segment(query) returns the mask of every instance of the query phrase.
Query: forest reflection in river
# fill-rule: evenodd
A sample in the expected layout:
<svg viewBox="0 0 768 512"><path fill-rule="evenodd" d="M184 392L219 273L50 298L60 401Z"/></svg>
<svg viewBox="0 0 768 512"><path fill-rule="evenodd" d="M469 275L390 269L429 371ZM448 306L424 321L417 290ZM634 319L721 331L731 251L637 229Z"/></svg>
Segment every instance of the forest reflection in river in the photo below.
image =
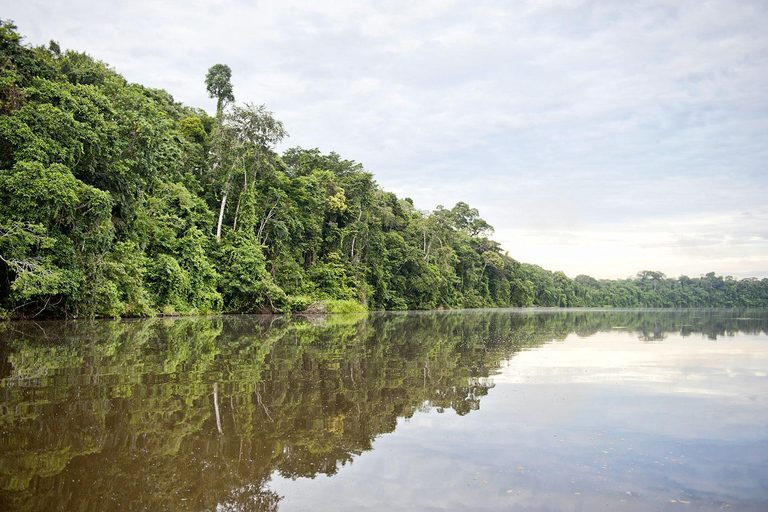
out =
<svg viewBox="0 0 768 512"><path fill-rule="evenodd" d="M764 510L768 503L768 386L768 316L765 311L711 310L671 311L490 310L453 312L391 313L314 318L256 316L81 322L0 323L0 510L218 509L227 510L352 509L364 505L374 509L506 509L586 510L611 504L630 511L693 504L702 509Z"/></svg>

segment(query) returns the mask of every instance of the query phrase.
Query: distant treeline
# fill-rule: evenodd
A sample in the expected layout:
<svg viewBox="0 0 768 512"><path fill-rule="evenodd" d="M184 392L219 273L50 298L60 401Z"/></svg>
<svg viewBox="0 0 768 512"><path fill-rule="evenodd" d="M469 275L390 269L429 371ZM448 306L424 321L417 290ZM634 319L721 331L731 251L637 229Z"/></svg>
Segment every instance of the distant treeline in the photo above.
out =
<svg viewBox="0 0 768 512"><path fill-rule="evenodd" d="M176 102L168 92L131 84L106 65L81 52L64 51L53 41L46 47L25 46L13 23L0 21L0 317L65 316L143 316L174 313L296 311L322 300L329 310L466 308L516 306L680 307L701 306L768 306L768 279L737 280L715 276L666 278L659 272L643 271L634 279L611 281L579 276L575 279L512 259L490 237L493 228L465 203L424 213L410 200L382 190L359 163L313 149L292 148L279 155L273 149L287 134L282 124L263 106L235 104L227 65L212 66L203 85L217 102L217 117Z"/></svg>

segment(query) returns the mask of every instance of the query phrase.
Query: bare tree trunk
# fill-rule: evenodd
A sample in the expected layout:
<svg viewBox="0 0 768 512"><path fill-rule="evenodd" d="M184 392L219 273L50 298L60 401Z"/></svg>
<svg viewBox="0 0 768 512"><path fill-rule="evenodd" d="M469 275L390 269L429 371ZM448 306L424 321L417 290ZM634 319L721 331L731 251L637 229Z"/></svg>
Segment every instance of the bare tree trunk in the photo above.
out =
<svg viewBox="0 0 768 512"><path fill-rule="evenodd" d="M242 198L242 192L238 198L238 200L234 216L233 227L233 231L236 231L237 225L238 216Z"/></svg>
<svg viewBox="0 0 768 512"><path fill-rule="evenodd" d="M236 407L234 401L234 397L230 395L231 416L232 416L235 433L237 433Z"/></svg>
<svg viewBox="0 0 768 512"><path fill-rule="evenodd" d="M224 214L225 209L232 175L231 171L228 175L226 183L224 188L218 220L216 235L217 242L219 242L221 237L221 231Z"/></svg>
<svg viewBox="0 0 768 512"><path fill-rule="evenodd" d="M215 382L213 388L214 406L217 424L217 428L220 434L223 434L221 423L220 413L218 403L218 382Z"/></svg>
<svg viewBox="0 0 768 512"><path fill-rule="evenodd" d="M243 194L247 188L247 171L244 171L244 183L243 188L239 196L234 217L233 227L233 231L236 231L238 216Z"/></svg>
<svg viewBox="0 0 768 512"><path fill-rule="evenodd" d="M358 231L356 230L352 240L351 247L350 259L354 262L355 258L355 246L356 240L358 233ZM357 205L360 209L360 211L357 220L357 228L359 231L359 224L362 217L362 209L361 205Z"/></svg>
<svg viewBox="0 0 768 512"><path fill-rule="evenodd" d="M268 213L265 217L261 222L257 234L257 240L261 242L261 237L264 229L266 225L273 215L275 207L277 206L277 201L270 209Z"/></svg>
<svg viewBox="0 0 768 512"><path fill-rule="evenodd" d="M255 384L254 388L254 392L255 392L258 404L261 405L270 421L274 422L268 409L264 403L263 403L261 395L258 391L257 388L257 384Z"/></svg>

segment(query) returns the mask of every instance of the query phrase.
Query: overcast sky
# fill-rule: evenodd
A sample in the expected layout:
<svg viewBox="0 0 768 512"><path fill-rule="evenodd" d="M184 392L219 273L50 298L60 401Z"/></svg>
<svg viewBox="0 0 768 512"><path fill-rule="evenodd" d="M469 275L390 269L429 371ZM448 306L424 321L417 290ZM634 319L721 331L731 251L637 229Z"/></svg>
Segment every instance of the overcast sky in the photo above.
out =
<svg viewBox="0 0 768 512"><path fill-rule="evenodd" d="M601 278L626 277L644 269L695 276L711 271L724 275L768 277L768 4L765 0L569 1L270 1L90 1L0 0L0 17L13 20L28 43L39 44L52 40L108 63L130 81L168 90L178 101L214 112L216 103L207 97L203 80L210 65L224 62L232 68L235 97L240 102L266 103L291 134L285 147L319 148L362 163L383 188L412 199L421 210L466 201L497 229L494 236L514 258L574 276L584 273Z"/></svg>

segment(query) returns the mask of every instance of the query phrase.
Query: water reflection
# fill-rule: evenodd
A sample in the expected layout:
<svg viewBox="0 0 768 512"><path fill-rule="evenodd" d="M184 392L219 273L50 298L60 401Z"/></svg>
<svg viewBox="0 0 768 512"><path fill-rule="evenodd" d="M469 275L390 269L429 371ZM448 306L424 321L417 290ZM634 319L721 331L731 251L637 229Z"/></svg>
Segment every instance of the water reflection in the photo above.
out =
<svg viewBox="0 0 768 512"><path fill-rule="evenodd" d="M394 314L323 318L243 317L71 323L8 323L0 325L0 508L7 510L75 509L94 510L125 508L277 510L281 497L269 483L322 475L317 484L377 444L375 453L395 436L380 436L395 430L407 440L410 431L436 423L467 426L482 402L493 418L494 407L520 406L520 418L534 418L537 408L526 409L509 397L500 405L505 392L487 394L494 384L513 383L526 372L505 373L506 361L527 361L517 353L574 335L594 341L596 333L628 333L646 343L664 343L664 339L714 340L747 334L764 336L768 328L766 311L550 311L546 312L484 311ZM521 424L514 432L539 448L547 447ZM410 478L389 480L393 490L407 497ZM508 415L488 427L496 434L510 427ZM502 440L483 443L489 461ZM421 437L412 451L424 450L430 443ZM602 352L593 346L578 353L594 356ZM466 452L451 456L461 465ZM429 461L417 471L429 472Z"/></svg>

